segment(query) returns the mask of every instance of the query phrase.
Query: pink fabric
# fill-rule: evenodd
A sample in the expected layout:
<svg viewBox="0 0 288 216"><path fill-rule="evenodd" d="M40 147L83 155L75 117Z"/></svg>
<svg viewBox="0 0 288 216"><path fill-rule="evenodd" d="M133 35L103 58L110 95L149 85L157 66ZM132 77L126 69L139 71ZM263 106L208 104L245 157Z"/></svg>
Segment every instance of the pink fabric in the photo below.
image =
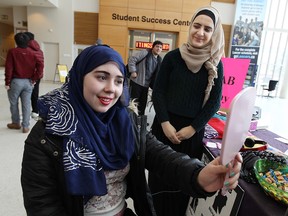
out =
<svg viewBox="0 0 288 216"><path fill-rule="evenodd" d="M225 121L218 118L212 117L214 118L211 118L208 122L209 125L215 129L218 133L218 137L215 138L220 139L222 139L225 127Z"/></svg>

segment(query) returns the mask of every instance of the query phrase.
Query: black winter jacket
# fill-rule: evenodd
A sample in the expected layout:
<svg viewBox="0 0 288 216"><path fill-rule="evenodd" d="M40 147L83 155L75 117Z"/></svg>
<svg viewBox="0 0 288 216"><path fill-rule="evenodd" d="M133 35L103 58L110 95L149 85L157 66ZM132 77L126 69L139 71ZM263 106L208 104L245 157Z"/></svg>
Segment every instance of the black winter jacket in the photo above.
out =
<svg viewBox="0 0 288 216"><path fill-rule="evenodd" d="M73 196L68 194L66 190L62 160L62 137L44 133L45 123L42 121L38 121L32 130L25 142L22 166L21 181L23 191L24 203L28 216L83 216L83 198L80 196ZM163 177L163 182L177 186L184 192L196 197L203 197L213 195L203 191L198 184L196 180L199 172L204 167L203 163L196 159L191 159L186 155L174 151L168 146L161 143L150 133L146 132L147 121L145 116L139 117L133 114L132 121L134 125L135 145L135 153L130 161L130 170L127 176L127 191L126 196L133 199L135 211L140 216L155 216L156 214L153 207L151 194L150 194L145 175L145 168L157 173Z"/></svg>

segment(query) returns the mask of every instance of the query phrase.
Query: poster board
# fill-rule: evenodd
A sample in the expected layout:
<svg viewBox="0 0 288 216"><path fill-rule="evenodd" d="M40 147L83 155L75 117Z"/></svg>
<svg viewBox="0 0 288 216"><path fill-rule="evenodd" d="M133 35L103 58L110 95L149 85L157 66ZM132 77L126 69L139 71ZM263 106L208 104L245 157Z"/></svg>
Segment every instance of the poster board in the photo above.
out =
<svg viewBox="0 0 288 216"><path fill-rule="evenodd" d="M61 81L59 82L64 83L68 74L68 69L67 65L63 64L57 64L56 67L54 78L54 82L56 82L57 81L56 78L57 80L57 75L59 76L59 80L58 81Z"/></svg>
<svg viewBox="0 0 288 216"><path fill-rule="evenodd" d="M221 110L228 111L229 109L230 104L235 96L243 89L243 86L246 75L247 74L250 62L250 59L246 59L226 58L222 58L221 60L223 64L224 76L222 91L221 106Z"/></svg>
<svg viewBox="0 0 288 216"><path fill-rule="evenodd" d="M262 35L267 7L267 0L247 1L249 0L237 0L235 5L236 7L234 21L232 27L230 47L230 58L243 58L250 59L249 71L244 84L245 87L250 86L255 86L255 81L258 65L258 58L260 51L260 46L262 38Z"/></svg>

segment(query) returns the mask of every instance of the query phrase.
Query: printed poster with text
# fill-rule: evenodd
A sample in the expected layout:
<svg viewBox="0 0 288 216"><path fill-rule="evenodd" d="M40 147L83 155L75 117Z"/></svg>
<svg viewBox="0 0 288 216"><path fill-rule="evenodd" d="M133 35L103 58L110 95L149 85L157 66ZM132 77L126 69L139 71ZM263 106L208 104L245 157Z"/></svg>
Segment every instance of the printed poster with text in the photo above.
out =
<svg viewBox="0 0 288 216"><path fill-rule="evenodd" d="M230 58L238 58L251 59L245 83L247 86L254 85L257 69L257 63L263 28L266 9L267 0L237 0L236 6L235 19L233 27L233 33L231 43L231 49Z"/></svg>
<svg viewBox="0 0 288 216"><path fill-rule="evenodd" d="M222 58L221 60L223 64L224 75L222 91L221 108L225 110L229 109L230 104L235 96L243 89L243 85L248 69L250 61L250 59L242 59L226 58Z"/></svg>

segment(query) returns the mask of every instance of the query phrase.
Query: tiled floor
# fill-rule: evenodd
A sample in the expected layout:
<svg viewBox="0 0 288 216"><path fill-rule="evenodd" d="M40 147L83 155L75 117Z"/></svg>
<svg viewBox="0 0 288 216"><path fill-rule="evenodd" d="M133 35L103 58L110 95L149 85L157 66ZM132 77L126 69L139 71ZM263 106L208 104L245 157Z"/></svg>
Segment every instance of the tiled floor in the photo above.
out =
<svg viewBox="0 0 288 216"><path fill-rule="evenodd" d="M6 124L10 122L10 118L9 103L7 97L7 93L4 87L3 79L1 79L0 90L0 107L1 112L0 117L0 159L1 157L0 170L1 175L0 182L0 194L1 198L0 203L0 216L26 216L23 205L22 192L20 182L21 163L23 151L24 141L28 135L23 133L19 130L11 130L7 129ZM262 107L262 115L261 124L265 124L269 125L268 129L277 134L287 138L288 140L288 131L285 125L288 119L286 112L288 109L288 99L257 97L256 105ZM40 93L43 94L61 85L57 83L53 83L43 82L40 85ZM154 115L153 107L151 110L147 109L146 113L148 116L148 121L150 125ZM35 125L35 121L31 119L31 126Z"/></svg>
<svg viewBox="0 0 288 216"><path fill-rule="evenodd" d="M1 199L0 210L0 215L7 216L22 216L26 215L23 205L22 192L20 182L20 177L21 165L24 143L25 138L26 140L27 134L22 134L22 130L11 130L7 129L6 124L11 122L8 97L7 96L7 91L5 90L3 81L1 79L0 92L0 107L1 112L0 117L0 156L1 160L0 167L0 171L1 175L0 180L0 195ZM48 90L53 89L60 84L46 83L44 85L40 84L41 88L41 93L47 92ZM31 127L35 124L35 120L31 119Z"/></svg>

